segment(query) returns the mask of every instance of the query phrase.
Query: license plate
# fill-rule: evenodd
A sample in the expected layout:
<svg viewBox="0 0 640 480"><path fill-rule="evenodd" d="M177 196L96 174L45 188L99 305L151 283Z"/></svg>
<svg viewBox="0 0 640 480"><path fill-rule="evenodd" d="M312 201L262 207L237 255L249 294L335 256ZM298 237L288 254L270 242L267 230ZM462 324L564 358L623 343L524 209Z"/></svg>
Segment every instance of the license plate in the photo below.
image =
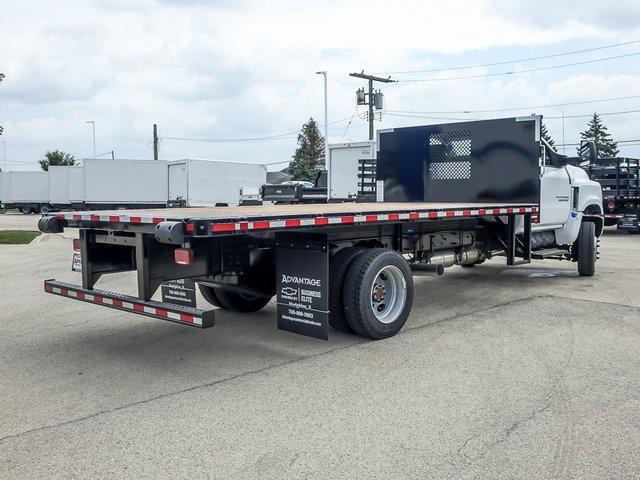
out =
<svg viewBox="0 0 640 480"><path fill-rule="evenodd" d="M77 272L82 272L82 267L81 252L77 251L75 251L73 255L72 262L72 271Z"/></svg>

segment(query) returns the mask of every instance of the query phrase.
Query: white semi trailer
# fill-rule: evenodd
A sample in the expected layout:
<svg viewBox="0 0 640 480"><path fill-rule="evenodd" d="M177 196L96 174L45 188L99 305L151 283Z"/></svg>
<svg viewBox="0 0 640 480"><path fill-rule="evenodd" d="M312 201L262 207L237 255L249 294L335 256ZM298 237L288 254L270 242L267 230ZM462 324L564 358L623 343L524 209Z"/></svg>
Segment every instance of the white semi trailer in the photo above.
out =
<svg viewBox="0 0 640 480"><path fill-rule="evenodd" d="M78 166L51 166L48 172L1 172L0 183L0 202L11 208L17 208L27 213L69 210L114 210L176 206L198 207L232 205L239 205L242 191L257 191L266 181L266 167L258 164L237 162L187 159L172 161L133 160L119 159L84 159Z"/></svg>
<svg viewBox="0 0 640 480"><path fill-rule="evenodd" d="M49 189L47 172L37 171L11 171L7 172L2 172L2 176L1 180L2 184L0 200L5 208L10 208L17 209L26 214L39 212L44 213L49 212Z"/></svg>
<svg viewBox="0 0 640 480"><path fill-rule="evenodd" d="M144 160L112 159L85 159L82 163L82 183L83 199L82 204L84 209L101 209L150 208L166 206L167 202L167 190L168 180L167 161Z"/></svg>
<svg viewBox="0 0 640 480"><path fill-rule="evenodd" d="M258 190L266 181L267 171L264 165L239 162L189 159L170 161L168 165L168 204L192 207L227 206L238 205L240 200L241 188L247 191Z"/></svg>

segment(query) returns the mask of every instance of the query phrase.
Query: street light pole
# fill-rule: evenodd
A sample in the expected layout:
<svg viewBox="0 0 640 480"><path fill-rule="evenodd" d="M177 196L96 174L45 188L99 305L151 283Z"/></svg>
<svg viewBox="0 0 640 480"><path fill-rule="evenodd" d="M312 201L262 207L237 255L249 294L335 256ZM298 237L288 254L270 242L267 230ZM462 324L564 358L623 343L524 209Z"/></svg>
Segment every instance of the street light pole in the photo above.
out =
<svg viewBox="0 0 640 480"><path fill-rule="evenodd" d="M323 75L324 87L324 127L325 147L328 142L328 109L327 86L327 71L319 71L315 73Z"/></svg>
<svg viewBox="0 0 640 480"><path fill-rule="evenodd" d="M325 168L327 168L327 182L329 186L327 190L327 194L330 195L330 176L329 159L328 136L328 109L327 86L327 71L318 71L315 73L323 75L324 91L324 131L325 153Z"/></svg>
<svg viewBox="0 0 640 480"><path fill-rule="evenodd" d="M93 158L97 157L96 156L96 146L95 127L95 121L88 121L85 123L93 125L92 126L93 142Z"/></svg>

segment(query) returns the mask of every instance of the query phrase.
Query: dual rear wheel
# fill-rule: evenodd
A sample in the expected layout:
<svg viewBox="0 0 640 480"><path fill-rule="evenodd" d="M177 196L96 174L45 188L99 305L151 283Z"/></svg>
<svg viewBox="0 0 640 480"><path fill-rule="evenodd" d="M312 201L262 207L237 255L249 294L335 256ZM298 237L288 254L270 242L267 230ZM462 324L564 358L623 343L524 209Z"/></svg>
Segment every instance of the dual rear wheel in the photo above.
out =
<svg viewBox="0 0 640 480"><path fill-rule="evenodd" d="M404 326L410 312L413 298L413 282L410 267L401 255L394 251L380 248L366 249L355 247L348 247L337 252L332 259L330 267L330 314L329 321L332 327L343 332L352 332L366 338L381 339L393 336Z"/></svg>
<svg viewBox="0 0 640 480"><path fill-rule="evenodd" d="M340 250L331 258L330 269L329 304L330 308L329 323L334 329L347 333L354 333L366 338L381 339L393 336L404 326L410 312L413 298L413 282L411 269L402 256L395 251L379 248L370 249L358 247L348 247ZM271 300L272 296L255 296L199 284L199 288L205 300L212 305L228 310L247 313L259 311Z"/></svg>

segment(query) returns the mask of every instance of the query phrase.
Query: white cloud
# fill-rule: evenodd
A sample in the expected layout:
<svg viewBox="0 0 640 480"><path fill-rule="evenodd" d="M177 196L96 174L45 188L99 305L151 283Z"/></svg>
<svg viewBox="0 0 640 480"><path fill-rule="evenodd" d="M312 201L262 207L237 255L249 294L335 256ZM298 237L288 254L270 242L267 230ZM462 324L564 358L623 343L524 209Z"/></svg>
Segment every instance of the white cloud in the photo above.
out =
<svg viewBox="0 0 640 480"><path fill-rule="evenodd" d="M83 122L95 119L99 152L111 150L124 157L150 157L151 124L158 123L161 135L198 138L232 138L268 135L297 129L310 115L322 120L321 78L313 73L321 68L329 71L330 121L349 116L354 112L354 90L362 83L346 75L353 70L394 71L526 57L638 38L637 3L623 1L597 16L573 11L564 0L534 7L499 0L430 3L412 0L396 4L379 1L357 2L319 1L308 5L300 2L224 1L78 1L4 1L0 29L9 41L0 46L0 67L7 77L0 85L0 121L4 126L8 157L13 161L36 161L45 150L58 147L81 157L90 153L90 128ZM384 87L389 110L445 111L545 104L601 97L640 94L637 84L640 71L631 58L627 61L596 64L577 69L551 71L547 73ZM164 157L224 158L257 162L287 160L295 148L293 139L268 142L233 144L202 144L164 140L161 151ZM613 134L634 136L627 117L606 117ZM356 116L344 138L364 139L367 126ZM387 116L382 126L423 123L427 120ZM565 138L573 141L583 121L565 121ZM331 140L341 140L347 122L330 127ZM600 111L623 109L618 103L598 105ZM632 46L604 52L594 56L634 51ZM566 108L567 112L584 113L592 106ZM549 122L551 132L558 135L557 121ZM480 73L490 71L480 67L469 72ZM541 113L558 114L558 108Z"/></svg>

